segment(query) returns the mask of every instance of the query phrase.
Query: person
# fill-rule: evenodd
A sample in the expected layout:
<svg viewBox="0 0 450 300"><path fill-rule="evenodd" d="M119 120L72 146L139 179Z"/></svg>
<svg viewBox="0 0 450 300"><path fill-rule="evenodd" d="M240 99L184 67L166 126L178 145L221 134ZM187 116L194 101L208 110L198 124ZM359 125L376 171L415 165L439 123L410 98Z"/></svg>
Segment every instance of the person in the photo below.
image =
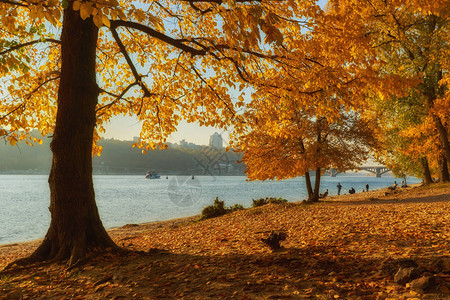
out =
<svg viewBox="0 0 450 300"><path fill-rule="evenodd" d="M325 198L328 194L328 190L327 188L325 193L321 193L319 196L319 198Z"/></svg>
<svg viewBox="0 0 450 300"><path fill-rule="evenodd" d="M339 196L341 191L342 185L340 183L340 181L337 186L338 191L337 193Z"/></svg>
<svg viewBox="0 0 450 300"><path fill-rule="evenodd" d="M397 186L397 184L395 180L394 182L393 189L395 190Z"/></svg>
<svg viewBox="0 0 450 300"><path fill-rule="evenodd" d="M366 190L368 193L369 189L369 185L370 184L366 183Z"/></svg>
<svg viewBox="0 0 450 300"><path fill-rule="evenodd" d="M349 194L354 194L356 192L354 188L352 186L350 190L349 189Z"/></svg>

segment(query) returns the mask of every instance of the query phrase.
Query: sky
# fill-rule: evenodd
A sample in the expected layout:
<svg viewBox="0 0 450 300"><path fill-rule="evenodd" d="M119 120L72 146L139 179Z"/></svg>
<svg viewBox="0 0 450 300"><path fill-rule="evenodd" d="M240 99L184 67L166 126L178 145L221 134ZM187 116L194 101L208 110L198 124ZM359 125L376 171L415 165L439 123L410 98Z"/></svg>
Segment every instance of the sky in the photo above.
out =
<svg viewBox="0 0 450 300"><path fill-rule="evenodd" d="M183 122L178 126L178 131L174 133L168 138L168 142L175 143L179 143L179 141L184 139L188 142L200 145L209 145L209 137L215 132L222 133L221 129L210 127L201 127L192 123ZM139 137L141 127L141 123L134 117L116 117L111 123L105 126L106 132L103 137L108 139L113 138L119 140L131 140L135 137ZM223 137L225 139L224 134Z"/></svg>

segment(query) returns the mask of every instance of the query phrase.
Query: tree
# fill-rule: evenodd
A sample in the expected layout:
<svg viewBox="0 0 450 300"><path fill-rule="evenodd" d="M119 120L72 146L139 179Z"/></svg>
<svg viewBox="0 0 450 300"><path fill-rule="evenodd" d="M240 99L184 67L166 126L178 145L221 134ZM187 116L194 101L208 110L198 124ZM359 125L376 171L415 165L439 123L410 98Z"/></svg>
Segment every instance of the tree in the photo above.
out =
<svg viewBox="0 0 450 300"><path fill-rule="evenodd" d="M236 146L244 152L243 160L247 166L247 175L252 179L281 179L305 175L309 201L317 201L319 194L320 176L327 168L335 168L342 171L353 168L366 159L369 152L375 145L375 141L370 124L361 118L361 113L365 110L368 87L389 87L389 81L379 80L376 71L379 63L370 44L370 39L362 33L365 27L365 22L348 24L345 12L328 9L323 10L319 7L312 7L304 21L298 21L303 26L292 27L282 33L290 42L274 52L276 59L265 64L258 64L253 67L247 66L247 80L255 84L255 91L243 117L242 127L236 126ZM313 189L310 178L310 170L314 170L316 181Z"/></svg>
<svg viewBox="0 0 450 300"><path fill-rule="evenodd" d="M306 108L293 99L284 99L272 96L253 101L251 111L247 113L246 121L249 125L249 132L241 136L238 141L239 150L244 152L243 161L246 165L246 174L252 180L281 179L304 176L308 194L308 201L313 202L318 201L320 189L320 176L326 169L333 168L342 171L355 168L366 159L374 140L369 126L359 118L358 114L352 111L346 111L342 106L338 118L328 118L318 113L318 107L310 106ZM315 171L315 183L313 189L310 177L310 169ZM320 105L330 104L332 106L336 99L324 99Z"/></svg>
<svg viewBox="0 0 450 300"><path fill-rule="evenodd" d="M428 184L433 182L428 161L434 157L433 153L437 150L438 143L434 142L440 139L433 133L434 139L430 137L430 129L425 127L422 131L417 129L420 124L431 124L423 122L427 117L422 107L420 99L414 90L410 90L410 95L402 97L395 97L391 96L388 101L380 97L375 96L369 100L374 107L370 111L375 113L370 117L377 121L377 136L382 146L378 149L378 154L397 177L403 177L409 174L423 179L424 183ZM431 152L431 156L426 154ZM429 141L433 141L430 145Z"/></svg>
<svg viewBox="0 0 450 300"><path fill-rule="evenodd" d="M235 104L229 95L228 89L240 80L243 70L242 63L253 56L261 58L269 57L270 51L266 44L282 42L281 32L275 27L292 26L288 18L302 12L295 2L273 3L266 1L166 1L162 2L142 1L136 6L129 2L64 0L60 47L61 54L48 57L51 67L61 67L57 71L59 82L52 81L54 90L58 90L56 119L51 146L53 158L49 182L51 194L51 224L44 241L29 259L60 260L69 259L69 265L75 264L93 249L117 248L104 229L97 211L92 183L92 160L93 144L103 130L102 125L116 114L137 114L144 122L139 146L144 148L144 142L149 142L149 148L165 141L166 136L174 131L180 119L184 118L191 122L198 120L202 125L226 126L235 114ZM60 1L37 1L32 3L18 1L0 1L14 7L23 7L29 10L29 18L48 19L58 25L58 17L61 13ZM50 124L55 115L40 116ZM173 28L165 29L169 21L173 21ZM265 33L265 42L261 40L260 30ZM97 78L102 78L104 82L97 82ZM42 68L51 74L46 66ZM22 127L31 125L25 122Z"/></svg>
<svg viewBox="0 0 450 300"><path fill-rule="evenodd" d="M398 127L397 133L408 138L397 144L402 146L403 155L408 152L412 160L420 161L423 168L429 168L429 164L425 160L431 162L431 166L440 165L443 180L449 177L446 171L448 166L446 162L450 156L448 115L450 114L447 95L448 87L444 79L447 75L448 65L448 19L449 15L448 4L444 1L416 1L402 2L380 1L350 1L346 2L332 1L334 7L347 10L354 22L366 22L365 34L371 38L371 44L376 51L376 55L383 63L378 70L380 78L390 74L409 80L400 85L400 81L393 81L392 89L407 91L402 95L380 97L388 103L385 107L390 111L394 107L398 109L398 113L387 113L393 118L383 135L389 135L392 127ZM420 122L415 121L405 124L406 118L399 122L398 115L411 110L411 103L416 106L413 110L422 117ZM429 170L424 169L423 174L430 174ZM393 144L387 146L394 151ZM432 178L427 175L427 182Z"/></svg>

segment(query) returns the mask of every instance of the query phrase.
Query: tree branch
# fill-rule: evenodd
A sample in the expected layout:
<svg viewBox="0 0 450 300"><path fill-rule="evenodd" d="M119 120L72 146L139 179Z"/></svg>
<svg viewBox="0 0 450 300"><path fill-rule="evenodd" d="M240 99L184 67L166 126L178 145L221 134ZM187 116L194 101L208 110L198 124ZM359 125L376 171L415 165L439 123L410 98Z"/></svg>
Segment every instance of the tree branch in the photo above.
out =
<svg viewBox="0 0 450 300"><path fill-rule="evenodd" d="M32 95L36 92L43 86L49 82L60 78L60 76L56 76L48 79L39 84L36 88L27 95L26 94L25 100L24 102L14 109L6 114L6 115L0 117L0 121L1 120L12 114L21 108L26 106L26 101L30 99Z"/></svg>
<svg viewBox="0 0 450 300"><path fill-rule="evenodd" d="M142 77L137 71L126 49L119 36L118 35L116 28L111 26L111 30L112 34L118 45L121 52L128 64L134 76L136 81L142 89L144 92L144 97L150 97L156 94L152 93L151 93L142 81Z"/></svg>
<svg viewBox="0 0 450 300"><path fill-rule="evenodd" d="M0 0L0 3L10 4L11 5L18 6L27 7L28 5L29 4L20 3L15 1L5 0Z"/></svg>
<svg viewBox="0 0 450 300"><path fill-rule="evenodd" d="M194 65L191 65L191 67L194 72L201 81L216 95L216 97L222 101L227 109L232 113L232 114L234 118L235 114L234 110L231 109L226 101L223 100L213 87L209 84L207 82L201 75L195 67Z"/></svg>
<svg viewBox="0 0 450 300"><path fill-rule="evenodd" d="M100 92L107 94L116 98L116 99L112 101L112 102L101 107L95 110L97 112L105 108L109 108L120 100L124 100L128 102L128 103L132 103L126 99L123 98L123 97L131 88L132 87L140 84L136 81L129 85L118 95L115 94L107 91L101 88L99 88Z"/></svg>
<svg viewBox="0 0 450 300"><path fill-rule="evenodd" d="M129 21L117 20L113 20L110 27L111 31L116 31L116 27L121 27L132 28L143 32L166 43L191 54L192 55L205 55L207 51L194 48L185 44L181 41L177 39L172 38L145 25Z"/></svg>
<svg viewBox="0 0 450 300"><path fill-rule="evenodd" d="M52 39L43 39L45 40L38 39L40 40L36 40L21 44L14 46L1 52L0 51L0 55L4 55L5 54L19 49L27 46L42 42L50 42L54 43L61 44L61 42L60 40Z"/></svg>

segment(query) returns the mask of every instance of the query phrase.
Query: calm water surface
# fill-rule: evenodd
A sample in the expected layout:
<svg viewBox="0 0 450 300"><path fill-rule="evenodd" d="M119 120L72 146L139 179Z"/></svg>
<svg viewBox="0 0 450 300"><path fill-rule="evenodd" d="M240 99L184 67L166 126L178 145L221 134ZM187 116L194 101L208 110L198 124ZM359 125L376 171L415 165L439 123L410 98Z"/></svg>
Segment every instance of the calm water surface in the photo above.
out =
<svg viewBox="0 0 450 300"><path fill-rule="evenodd" d="M290 201L299 201L306 198L306 190L303 177L280 181L248 182L244 176L223 176L219 177L203 176L197 176L193 179L186 176L171 176L153 180L146 179L142 176L120 175L100 175L94 177L94 184L96 192L96 199L101 217L106 228L116 227L131 223L139 223L172 219L200 214L204 207L213 203L216 197L225 201L226 207L238 203L250 208L253 199L264 197L282 197ZM20 242L44 237L50 223L49 202L49 190L46 175L0 175L0 244ZM360 193L368 182L370 189L379 189L393 184L394 180L402 181L389 176L378 178L358 175L354 176L323 177L321 181L321 190L329 189L330 195L334 195L338 192L336 186L339 181L343 187L342 191L347 192L350 187L354 187ZM417 178L409 178L408 183L419 183Z"/></svg>

